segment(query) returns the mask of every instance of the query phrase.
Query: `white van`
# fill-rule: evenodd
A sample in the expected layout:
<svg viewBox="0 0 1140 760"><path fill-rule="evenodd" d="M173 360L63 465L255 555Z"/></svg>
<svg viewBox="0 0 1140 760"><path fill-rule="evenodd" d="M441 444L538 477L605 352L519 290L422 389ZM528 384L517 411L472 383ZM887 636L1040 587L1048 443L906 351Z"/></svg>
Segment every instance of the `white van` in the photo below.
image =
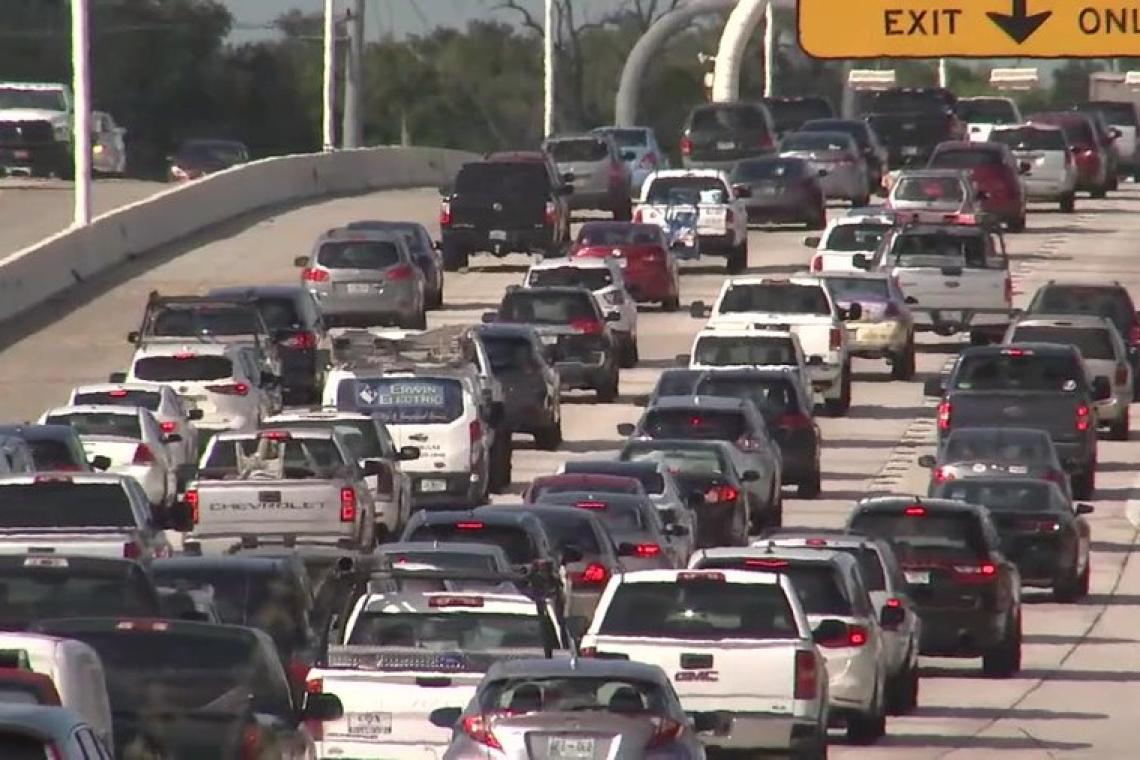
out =
<svg viewBox="0 0 1140 760"><path fill-rule="evenodd" d="M102 662L94 649L83 642L30 633L0 633L0 654L21 654L25 656L33 672L50 676L61 698L62 706L75 711L85 719L110 751L114 752L111 711Z"/></svg>

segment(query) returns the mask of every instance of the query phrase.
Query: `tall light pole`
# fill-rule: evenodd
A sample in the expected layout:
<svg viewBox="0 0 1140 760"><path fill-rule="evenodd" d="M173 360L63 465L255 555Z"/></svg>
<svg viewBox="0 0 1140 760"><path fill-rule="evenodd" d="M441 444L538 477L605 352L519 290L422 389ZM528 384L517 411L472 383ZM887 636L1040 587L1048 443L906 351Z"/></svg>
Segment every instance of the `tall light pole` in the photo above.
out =
<svg viewBox="0 0 1140 760"><path fill-rule="evenodd" d="M949 77L948 62L946 58L940 58L938 62L938 86L942 88L949 88Z"/></svg>
<svg viewBox="0 0 1140 760"><path fill-rule="evenodd" d="M543 61L544 69L544 114L543 129L544 137L553 134L555 130L555 28L556 15L555 0L545 0L544 13Z"/></svg>
<svg viewBox="0 0 1140 760"><path fill-rule="evenodd" d="M770 0L765 7L764 53L765 63L764 92L765 97L771 97L775 95L774 89L775 73L776 49L778 37L775 27L775 16L772 2Z"/></svg>
<svg viewBox="0 0 1140 760"><path fill-rule="evenodd" d="M73 109L72 140L74 179L74 213L73 224L77 227L87 226L91 220L91 206L90 202L92 149L89 56L88 0L71 0L71 31Z"/></svg>
<svg viewBox="0 0 1140 760"><path fill-rule="evenodd" d="M323 94L322 117L322 142L325 152L335 149L335 125L334 121L335 89L336 12L336 0L324 0L323 51Z"/></svg>
<svg viewBox="0 0 1140 760"><path fill-rule="evenodd" d="M347 26L349 39L345 77L343 117L341 147L346 148L360 148L363 140L363 90L365 39L365 25L364 20L365 0L353 0L352 7Z"/></svg>

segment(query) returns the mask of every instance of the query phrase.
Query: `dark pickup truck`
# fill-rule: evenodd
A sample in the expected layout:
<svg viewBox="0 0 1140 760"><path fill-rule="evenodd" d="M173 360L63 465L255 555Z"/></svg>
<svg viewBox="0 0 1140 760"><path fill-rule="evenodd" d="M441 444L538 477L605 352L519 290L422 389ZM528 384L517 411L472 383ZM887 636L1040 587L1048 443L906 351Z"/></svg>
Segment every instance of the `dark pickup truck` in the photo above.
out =
<svg viewBox="0 0 1140 760"><path fill-rule="evenodd" d="M939 142L966 140L966 126L956 115L956 97L948 90L941 88L892 88L874 94L862 116L872 127L887 150L889 169L924 166Z"/></svg>
<svg viewBox="0 0 1140 760"><path fill-rule="evenodd" d="M1077 498L1089 498L1094 493L1097 462L1097 426L1095 401L1112 395L1111 380L1106 377L1096 377L1090 384L1079 351L1070 345L1025 343L968 348L964 350L947 375L927 381L924 392L928 396L941 398L937 413L938 442L941 447L951 430L969 427L1013 427L1045 430L1050 435L1062 464L1071 475L1073 495Z"/></svg>

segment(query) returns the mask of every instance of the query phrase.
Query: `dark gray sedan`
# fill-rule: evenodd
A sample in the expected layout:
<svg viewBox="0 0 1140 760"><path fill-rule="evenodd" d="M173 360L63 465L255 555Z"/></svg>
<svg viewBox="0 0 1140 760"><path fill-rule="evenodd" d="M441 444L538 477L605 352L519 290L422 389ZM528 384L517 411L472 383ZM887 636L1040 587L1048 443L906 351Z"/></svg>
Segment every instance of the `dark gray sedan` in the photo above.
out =
<svg viewBox="0 0 1140 760"><path fill-rule="evenodd" d="M626 570L666 569L685 566L689 558L684 550L688 541L682 541L688 534L687 527L678 523L665 524L652 501L647 496L582 491L543 494L538 504L569 506L590 512L599 518L616 545Z"/></svg>
<svg viewBox="0 0 1140 760"><path fill-rule="evenodd" d="M932 470L928 494L933 495L937 492L939 484L953 480L977 477L1008 476L1044 480L1057 484L1068 497L1072 496L1070 480L1061 463L1049 434L1042 430L1025 428L991 427L957 429L951 432L936 456L926 455L919 457L918 465Z"/></svg>
<svg viewBox="0 0 1140 760"><path fill-rule="evenodd" d="M745 201L750 223L804 224L808 230L823 230L827 223L825 196L820 184L820 172L803 159L794 157L766 156L740 161L729 175L733 188Z"/></svg>

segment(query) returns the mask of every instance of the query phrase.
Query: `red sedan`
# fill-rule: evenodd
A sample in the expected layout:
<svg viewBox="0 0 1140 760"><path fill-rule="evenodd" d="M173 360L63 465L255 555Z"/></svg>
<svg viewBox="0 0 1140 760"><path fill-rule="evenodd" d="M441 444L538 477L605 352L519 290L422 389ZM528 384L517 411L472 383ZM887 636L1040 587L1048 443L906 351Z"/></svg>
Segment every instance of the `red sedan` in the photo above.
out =
<svg viewBox="0 0 1140 760"><path fill-rule="evenodd" d="M590 222L583 225L570 252L570 256L597 257L613 256L621 262L628 290L638 303L660 303L664 311L676 311L680 304L680 283L678 262L670 249L664 232L658 225L621 222Z"/></svg>

